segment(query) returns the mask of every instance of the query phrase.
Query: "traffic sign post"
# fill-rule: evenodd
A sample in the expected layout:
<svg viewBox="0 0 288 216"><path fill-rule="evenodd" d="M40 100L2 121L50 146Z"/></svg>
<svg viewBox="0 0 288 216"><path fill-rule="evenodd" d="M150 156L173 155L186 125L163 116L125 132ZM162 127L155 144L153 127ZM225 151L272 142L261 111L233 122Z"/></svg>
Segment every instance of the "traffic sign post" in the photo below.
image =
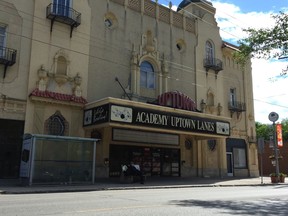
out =
<svg viewBox="0 0 288 216"><path fill-rule="evenodd" d="M258 152L260 155L260 164L261 162L260 166L261 170L260 169L261 180L261 184L263 184L263 158L262 156L264 152L264 138L262 137L260 138L258 138Z"/></svg>
<svg viewBox="0 0 288 216"><path fill-rule="evenodd" d="M279 119L279 115L277 113L273 112L271 112L268 117L268 118L272 123L273 121L273 129L274 143L273 141L274 147L275 164L276 170L277 182L279 182L279 170L278 153L277 138L277 134L275 122Z"/></svg>

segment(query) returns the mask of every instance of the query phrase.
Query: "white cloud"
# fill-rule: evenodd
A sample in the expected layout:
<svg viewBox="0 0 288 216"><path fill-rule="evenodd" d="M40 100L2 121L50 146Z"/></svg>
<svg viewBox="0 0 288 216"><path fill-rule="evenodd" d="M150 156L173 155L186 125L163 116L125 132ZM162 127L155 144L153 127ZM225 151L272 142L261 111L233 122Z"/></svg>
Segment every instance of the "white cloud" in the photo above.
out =
<svg viewBox="0 0 288 216"><path fill-rule="evenodd" d="M269 113L273 111L278 113L280 118L279 119L280 121L285 118L288 118L288 105L287 103L288 99L287 86L288 80L287 76L282 76L278 75L282 72L282 69L287 67L287 63L285 62L274 61L274 62L261 59L252 59L253 77L253 87L254 101L255 117L256 121L263 123L271 123L268 119Z"/></svg>
<svg viewBox="0 0 288 216"><path fill-rule="evenodd" d="M222 38L226 40L230 40L236 42L246 36L245 32L242 30L249 27L258 28L265 28L268 26L273 26L274 22L271 16L272 12L256 12L242 13L240 8L235 5L226 3L222 3L218 1L213 1L213 5L216 9L216 18L219 26L221 30L221 34Z"/></svg>
<svg viewBox="0 0 288 216"><path fill-rule="evenodd" d="M271 123L268 119L269 113L273 111L279 113L279 121L285 118L288 118L288 104L285 102L288 101L288 94L286 94L288 81L288 78L279 76L283 69L287 68L287 62L275 61L270 61L262 59L253 59L252 62L253 84L255 119L262 123ZM275 25L274 21L271 16L272 11L266 12L255 12L243 13L239 7L235 5L226 3L222 3L218 1L212 1L213 5L216 9L216 16L218 24L221 30L220 32L222 39L235 43L246 36L242 29L245 29L249 27L256 28L265 28Z"/></svg>

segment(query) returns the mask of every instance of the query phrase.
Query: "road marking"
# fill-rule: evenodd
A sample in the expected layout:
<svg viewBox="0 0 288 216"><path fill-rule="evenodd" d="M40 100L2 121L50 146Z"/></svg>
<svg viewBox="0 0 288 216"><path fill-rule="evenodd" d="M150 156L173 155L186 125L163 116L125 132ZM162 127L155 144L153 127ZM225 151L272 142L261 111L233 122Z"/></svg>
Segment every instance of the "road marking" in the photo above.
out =
<svg viewBox="0 0 288 216"><path fill-rule="evenodd" d="M119 207L105 208L93 209L81 210L66 212L62 212L65 214L79 213L96 212L114 211L119 210L126 210L133 209L144 208L148 208L163 207L167 205L140 205L138 206L123 206Z"/></svg>

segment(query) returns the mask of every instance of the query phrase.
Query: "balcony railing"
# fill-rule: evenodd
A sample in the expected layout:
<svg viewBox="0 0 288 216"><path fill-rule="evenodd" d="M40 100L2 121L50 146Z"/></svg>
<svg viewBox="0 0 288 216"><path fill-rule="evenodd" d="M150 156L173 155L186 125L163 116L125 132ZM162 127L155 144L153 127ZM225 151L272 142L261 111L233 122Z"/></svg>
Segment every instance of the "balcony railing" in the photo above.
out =
<svg viewBox="0 0 288 216"><path fill-rule="evenodd" d="M240 113L246 111L246 104L242 102L234 101L233 102L229 102L228 105L228 109L229 109L231 113L231 118L233 114L235 111L237 114L237 118L239 118Z"/></svg>
<svg viewBox="0 0 288 216"><path fill-rule="evenodd" d="M204 67L206 68L206 72L208 72L209 69L211 69L215 71L215 76L217 79L217 76L219 72L219 71L223 70L223 64L221 60L214 58L205 58L203 62ZM206 74L207 76L207 73Z"/></svg>
<svg viewBox="0 0 288 216"><path fill-rule="evenodd" d="M71 27L70 36L71 38L72 36L72 34L73 28L78 27L81 23L81 13L78 12L72 8L65 6L67 5L55 4L52 3L48 5L46 9L46 17L51 20L51 26L50 31L52 32L53 25L54 21L60 22L68 25Z"/></svg>
<svg viewBox="0 0 288 216"><path fill-rule="evenodd" d="M17 51L13 49L5 47L0 46L0 64L4 65L4 71L3 78L5 78L8 65L9 66L11 66L15 64L16 60Z"/></svg>

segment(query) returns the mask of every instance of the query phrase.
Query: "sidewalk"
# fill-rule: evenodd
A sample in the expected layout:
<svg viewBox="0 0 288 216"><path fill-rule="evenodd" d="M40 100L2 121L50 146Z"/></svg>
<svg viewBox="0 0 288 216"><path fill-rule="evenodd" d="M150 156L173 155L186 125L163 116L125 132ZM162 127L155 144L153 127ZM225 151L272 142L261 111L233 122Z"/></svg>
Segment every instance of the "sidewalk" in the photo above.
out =
<svg viewBox="0 0 288 216"><path fill-rule="evenodd" d="M263 177L263 183L261 177L253 178L238 178L234 177L216 178L202 178L198 177L190 178L174 177L166 178L162 177L156 178L148 178L145 184L136 183L128 184L120 183L119 179L96 179L95 184L85 185L43 185L21 186L19 179L0 179L0 194L16 194L39 193L45 193L68 192L95 191L104 190L113 190L136 189L149 189L172 188L199 187L216 187L231 186L229 187L238 186L259 186L272 185L271 182L270 177ZM287 183L272 184L275 185L288 185Z"/></svg>

